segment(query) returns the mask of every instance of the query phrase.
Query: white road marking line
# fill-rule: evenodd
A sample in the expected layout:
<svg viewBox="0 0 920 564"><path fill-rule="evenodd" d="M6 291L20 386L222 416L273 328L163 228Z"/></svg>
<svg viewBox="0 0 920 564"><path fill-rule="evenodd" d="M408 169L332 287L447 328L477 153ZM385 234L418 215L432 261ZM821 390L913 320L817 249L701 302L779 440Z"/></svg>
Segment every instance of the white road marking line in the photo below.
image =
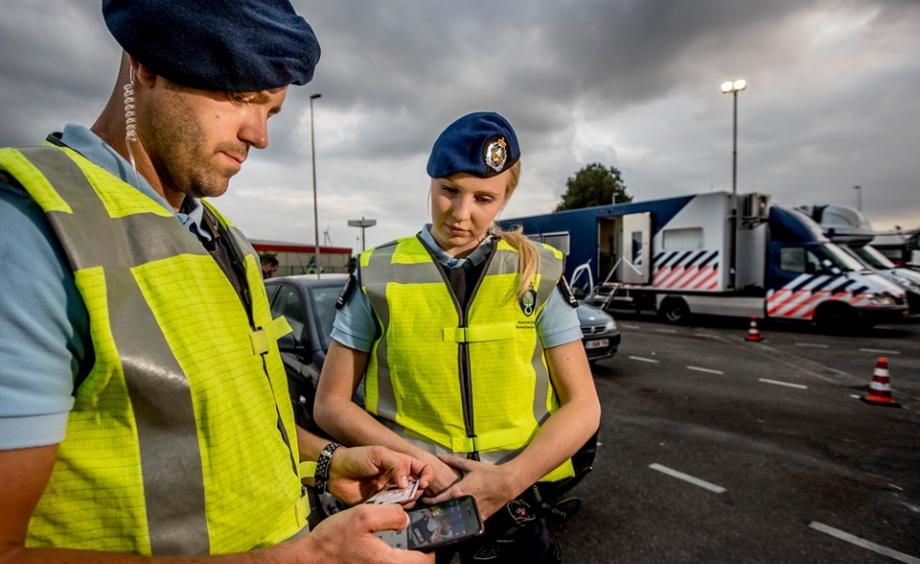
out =
<svg viewBox="0 0 920 564"><path fill-rule="evenodd" d="M653 363L659 363L659 361L657 360L643 357L635 356L628 356L630 359L644 362Z"/></svg>
<svg viewBox="0 0 920 564"><path fill-rule="evenodd" d="M722 375L725 372L718 370L701 367L694 366L690 365L687 365L686 368L693 371Z"/></svg>
<svg viewBox="0 0 920 564"><path fill-rule="evenodd" d="M697 486L719 494L723 493L726 489L722 487L681 472L656 463L649 464L649 468L682 480Z"/></svg>
<svg viewBox="0 0 920 564"><path fill-rule="evenodd" d="M623 328L630 329L640 329L640 326L636 325L627 324L621 323L619 323L619 326Z"/></svg>
<svg viewBox="0 0 920 564"><path fill-rule="evenodd" d="M849 397L853 399L860 399L860 396L856 394L851 394Z"/></svg>
<svg viewBox="0 0 920 564"><path fill-rule="evenodd" d="M709 333L701 332L694 332L694 335L702 337L713 338L720 339L719 335Z"/></svg>
<svg viewBox="0 0 920 564"><path fill-rule="evenodd" d="M777 385L790 387L800 389L805 389L809 388L805 385L797 384L769 379L759 378L758 380L761 382Z"/></svg>
<svg viewBox="0 0 920 564"><path fill-rule="evenodd" d="M898 561L910 564L920 564L920 558L915 557L867 540L819 522L814 521L809 524L809 527L837 538L850 543L883 555Z"/></svg>
<svg viewBox="0 0 920 564"><path fill-rule="evenodd" d="M655 330L661 333L676 334L679 332L675 329L663 329L659 328Z"/></svg>
<svg viewBox="0 0 920 564"><path fill-rule="evenodd" d="M898 351L881 349L865 348L858 349L863 352L875 353L893 355L898 355L901 353Z"/></svg>
<svg viewBox="0 0 920 564"><path fill-rule="evenodd" d="M795 345L800 347L815 348L825 349L829 348L829 345L816 343L799 342L795 342Z"/></svg>

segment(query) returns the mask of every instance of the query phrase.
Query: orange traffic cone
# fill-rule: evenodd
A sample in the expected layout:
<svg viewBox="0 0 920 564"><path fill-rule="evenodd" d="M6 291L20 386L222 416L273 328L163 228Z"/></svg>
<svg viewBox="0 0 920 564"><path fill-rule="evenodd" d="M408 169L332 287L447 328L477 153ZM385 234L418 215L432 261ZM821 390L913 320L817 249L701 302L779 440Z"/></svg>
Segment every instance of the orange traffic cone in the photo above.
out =
<svg viewBox="0 0 920 564"><path fill-rule="evenodd" d="M874 405L879 405L891 407L900 407L900 404L895 402L891 391L888 365L888 361L886 357L879 357L865 397L861 398L864 402Z"/></svg>
<svg viewBox="0 0 920 564"><path fill-rule="evenodd" d="M757 325L756 317L751 316L751 320L749 330L746 336L745 340L749 342L759 342L763 340L763 338L760 334Z"/></svg>

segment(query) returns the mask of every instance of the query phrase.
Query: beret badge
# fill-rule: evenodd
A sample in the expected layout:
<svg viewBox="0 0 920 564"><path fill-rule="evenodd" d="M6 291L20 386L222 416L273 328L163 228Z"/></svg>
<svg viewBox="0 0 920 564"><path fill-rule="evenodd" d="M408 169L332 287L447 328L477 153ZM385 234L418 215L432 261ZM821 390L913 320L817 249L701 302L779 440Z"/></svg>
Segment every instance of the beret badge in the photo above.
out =
<svg viewBox="0 0 920 564"><path fill-rule="evenodd" d="M507 142L504 137L499 136L486 143L484 154L485 164L497 173L501 172L507 160L508 153L507 146Z"/></svg>

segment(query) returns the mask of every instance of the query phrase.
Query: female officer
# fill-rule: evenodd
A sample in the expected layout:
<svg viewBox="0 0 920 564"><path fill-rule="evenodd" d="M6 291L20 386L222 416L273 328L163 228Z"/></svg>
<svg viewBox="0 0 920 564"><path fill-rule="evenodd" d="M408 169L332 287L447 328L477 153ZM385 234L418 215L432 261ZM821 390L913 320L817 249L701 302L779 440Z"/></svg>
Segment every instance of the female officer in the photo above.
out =
<svg viewBox="0 0 920 564"><path fill-rule="evenodd" d="M533 519L516 501L511 512L503 509L537 481L554 481L573 475L570 458L598 427L600 408L581 338L574 300L567 301L561 252L529 240L519 231L503 232L492 223L517 187L521 167L519 146L511 125L497 113L480 112L463 116L447 127L435 141L427 166L430 182L431 222L418 233L361 254L358 273L343 292L318 390L314 415L319 425L339 440L350 445L385 445L429 462L436 474L424 500L433 503L468 494L474 495L483 518L497 515L485 524L487 540L507 535L511 523L516 542L466 544L460 552L465 561L502 552L495 561L556 562L559 552L550 542L542 519ZM364 397L363 407L351 401L360 382Z"/></svg>

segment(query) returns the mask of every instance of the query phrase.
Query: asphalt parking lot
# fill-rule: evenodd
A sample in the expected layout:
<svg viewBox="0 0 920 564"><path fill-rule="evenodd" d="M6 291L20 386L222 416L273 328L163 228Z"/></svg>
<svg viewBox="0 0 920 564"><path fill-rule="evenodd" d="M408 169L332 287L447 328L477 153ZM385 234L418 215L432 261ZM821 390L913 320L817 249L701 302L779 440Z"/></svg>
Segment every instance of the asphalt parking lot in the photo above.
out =
<svg viewBox="0 0 920 564"><path fill-rule="evenodd" d="M601 443L594 471L573 493L584 499L582 510L559 531L566 563L650 562L920 562L920 322L881 326L862 336L830 336L803 325L761 326L764 343L745 343L746 322L707 320L704 326L668 326L651 317L616 315L624 336L617 356L594 366L594 375L603 408ZM903 408L879 407L860 402L879 356L888 356L894 397Z"/></svg>

